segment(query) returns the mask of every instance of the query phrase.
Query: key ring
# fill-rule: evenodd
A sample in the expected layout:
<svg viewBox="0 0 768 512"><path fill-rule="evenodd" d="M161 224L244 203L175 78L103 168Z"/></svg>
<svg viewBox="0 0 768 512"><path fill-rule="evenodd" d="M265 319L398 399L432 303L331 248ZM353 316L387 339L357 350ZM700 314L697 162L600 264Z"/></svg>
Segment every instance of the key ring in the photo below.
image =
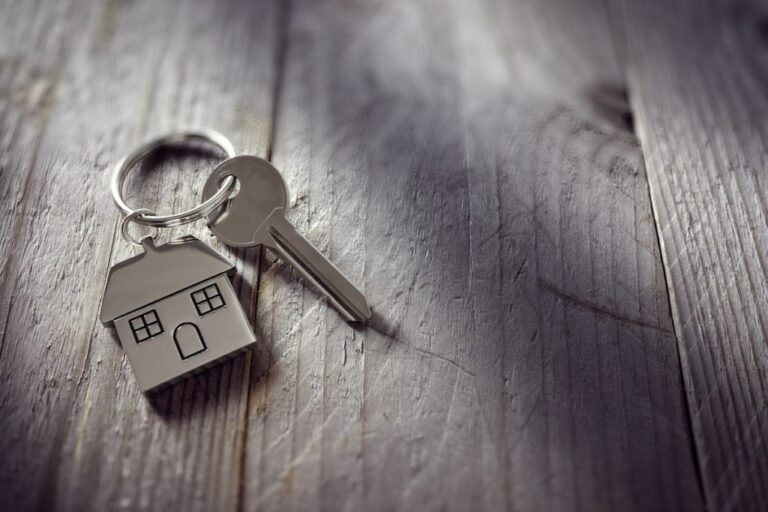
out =
<svg viewBox="0 0 768 512"><path fill-rule="evenodd" d="M207 128L195 128L170 133L150 140L137 148L117 163L111 183L111 190L114 202L121 212L127 216L123 221L123 225L127 226L129 216L131 221L156 228L177 226L195 221L205 217L215 211L225 203L235 188L235 179L230 176L222 181L217 192L207 200L193 208L179 213L164 215L155 215L145 209L134 209L127 205L122 196L122 191L126 175L131 168L150 153L161 147L192 141L200 141L210 143L222 150L228 158L235 156L235 151L233 145L225 136L218 132Z"/></svg>
<svg viewBox="0 0 768 512"><path fill-rule="evenodd" d="M136 223L136 218L141 215L150 215L154 213L150 210L146 209L139 209L132 212L123 218L121 222L120 229L123 239L132 245L139 247L143 246L142 245L140 240L132 236L128 230L128 227L132 221ZM153 231L151 235L149 235L155 243L159 239L160 233L160 227L153 227Z"/></svg>

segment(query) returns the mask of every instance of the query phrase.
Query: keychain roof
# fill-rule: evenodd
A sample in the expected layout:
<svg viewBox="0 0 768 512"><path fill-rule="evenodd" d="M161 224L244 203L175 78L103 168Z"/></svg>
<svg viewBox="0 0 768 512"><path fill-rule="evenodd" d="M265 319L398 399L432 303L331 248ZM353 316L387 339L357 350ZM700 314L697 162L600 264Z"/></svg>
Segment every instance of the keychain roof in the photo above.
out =
<svg viewBox="0 0 768 512"><path fill-rule="evenodd" d="M232 274L235 270L235 264L196 238L189 236L157 246L151 237L146 237L141 241L145 252L115 265L110 269L106 284L100 317L102 323L107 324L133 311L163 299L182 290L222 273Z"/></svg>

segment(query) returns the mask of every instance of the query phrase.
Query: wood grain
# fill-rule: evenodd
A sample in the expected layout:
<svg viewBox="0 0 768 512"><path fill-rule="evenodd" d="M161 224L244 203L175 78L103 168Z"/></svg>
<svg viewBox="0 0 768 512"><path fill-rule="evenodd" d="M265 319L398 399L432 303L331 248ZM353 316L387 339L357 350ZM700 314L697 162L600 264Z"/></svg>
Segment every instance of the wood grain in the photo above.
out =
<svg viewBox="0 0 768 512"><path fill-rule="evenodd" d="M711 2L643 3L630 2L616 13L618 22L625 26L631 96L649 172L649 180L668 279L676 331L680 339L683 367L707 502L710 510L764 510L768 501L768 450L764 442L768 433L766 406L768 351L766 347L767 285L765 262L768 239L766 235L766 132L768 65L766 58L766 5L759 2Z"/></svg>
<svg viewBox="0 0 768 512"><path fill-rule="evenodd" d="M5 311L1 360L2 398L3 501L19 509L111 510L167 509L222 510L236 507L238 496L248 359L241 358L148 401L138 392L116 336L98 323L98 311L107 264L127 257L133 250L114 234L118 217L108 193L111 165L143 137L179 125L204 124L228 132L240 149L265 154L270 130L274 26L272 5L148 2L71 5L58 30L75 39L66 49L45 59L58 60L61 67L44 132L37 144L38 157L28 165L26 192L14 209L17 235L3 283ZM214 159L174 158L172 154L145 169L142 180L133 180L131 198L163 211L188 207L196 201ZM249 304L258 255L243 255L240 288L243 301ZM27 4L9 24L31 25L23 17L33 18L49 7ZM43 35L38 54L59 46ZM20 179L3 171L4 184ZM35 22L56 27L56 11L53 19ZM227 13L237 7L240 16L233 18ZM204 233L202 226L195 226L191 233ZM164 168L156 164L168 160L172 163Z"/></svg>
<svg viewBox="0 0 768 512"><path fill-rule="evenodd" d="M57 8L22 1L2 8L0 99L3 280L0 286L0 408L0 501L18 509L241 510L672 510L701 508L678 355L641 150L634 136L614 22L602 1L429 1L151 2L91 4L74 0ZM108 194L109 166L143 137L190 123L212 126L232 137L240 151L271 157L288 182L293 206L288 218L365 292L376 313L368 328L352 328L287 266L257 250L228 251L198 225L175 230L169 236L190 232L237 259L239 272L235 286L254 321L261 348L153 397L140 395L115 335L97 323L97 314L107 266L132 254L116 233L118 217ZM148 161L129 198L161 212L192 206L216 156L198 150L164 153Z"/></svg>
<svg viewBox="0 0 768 512"><path fill-rule="evenodd" d="M580 47L565 33L544 50L535 35L549 27L551 11L530 4L376 3L296 2L292 9L273 158L287 178L295 204L290 218L354 279L360 279L378 317L366 331L352 332L282 265L272 265L261 281L259 323L273 355L264 394L252 396L244 480L257 482L244 499L269 509L304 508L310 502L331 510L390 509L510 509L592 510L701 508L683 405L677 354L640 152L633 136L624 127L617 63ZM569 46L574 59L561 65L584 70L569 83L540 63L537 54L552 55ZM602 37L595 45L611 44L606 24ZM581 27L572 30L589 42Z"/></svg>

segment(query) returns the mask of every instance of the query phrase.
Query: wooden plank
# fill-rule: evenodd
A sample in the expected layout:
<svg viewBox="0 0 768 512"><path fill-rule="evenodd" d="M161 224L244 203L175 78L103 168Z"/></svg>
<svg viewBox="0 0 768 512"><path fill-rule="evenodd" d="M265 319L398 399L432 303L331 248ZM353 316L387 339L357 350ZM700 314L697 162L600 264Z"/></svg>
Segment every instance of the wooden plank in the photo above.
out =
<svg viewBox="0 0 768 512"><path fill-rule="evenodd" d="M425 509L640 510L701 508L683 403L678 361L640 150L626 124L629 109L603 3L533 2L287 2L247 4L231 2L118 2L97 6L73 4L51 12L23 2L4 21L11 56L27 67L42 54L45 107L33 101L27 111L4 99L3 138L18 184L3 166L3 234L16 233L3 262L0 417L0 500L22 509ZM289 218L366 292L377 314L368 329L351 329L286 267L253 251L238 251L238 291L255 316L261 349L147 400L139 394L115 336L96 322L105 269L131 252L115 234L117 216L107 193L108 167L142 136L181 124L208 124L232 136L241 151L271 155L290 183L294 208ZM214 160L170 152L145 169L143 182L131 186L149 207L164 211L191 206ZM198 226L190 230L225 251ZM34 29L30 49L18 43ZM15 75L3 69L4 86Z"/></svg>
<svg viewBox="0 0 768 512"><path fill-rule="evenodd" d="M48 34L68 33L73 42L60 50L56 38L43 37L37 52L20 53L21 44L2 45L23 63L57 61L56 86L51 94L45 132L35 143L37 157L21 167L20 177L3 173L4 187L13 180L26 180L24 192L14 207L17 238L3 280L3 302L7 307L0 360L2 419L2 503L13 503L16 509L156 509L219 510L235 508L239 500L242 437L251 358L240 358L149 401L139 394L115 335L98 323L97 314L107 265L133 252L114 234L118 216L108 192L110 165L143 137L178 125L205 124L230 133L239 149L265 155L270 134L271 100L274 77L274 8L271 3L140 2L63 6L65 14L31 5L8 24L20 23L23 27L1 36L26 39L24 27L41 24ZM162 211L188 207L196 201L214 159L180 158L171 153L170 163L134 182L132 197ZM238 287L245 304L252 303L259 253L241 254ZM190 232L203 235L203 226L193 226Z"/></svg>
<svg viewBox="0 0 768 512"><path fill-rule="evenodd" d="M55 102L65 63L78 37L63 28L72 21L67 15L76 9L72 2L60 2L55 8L40 11L38 5L31 2L23 5L11 4L3 7L0 28L4 41L0 48L0 153L2 157L0 179L0 256L3 287L8 284L11 273L11 261L16 253L16 243L20 233L30 168L38 161L40 141L47 127L52 107ZM2 314L2 325L5 325L5 316L9 306L7 293L2 293ZM60 26L55 20L64 18ZM45 50L49 45L54 51Z"/></svg>
<svg viewBox="0 0 768 512"><path fill-rule="evenodd" d="M358 2L297 2L291 12L273 158L288 180L294 207L289 218L354 280L362 284L377 316L367 329L352 331L282 264L271 264L260 282L259 328L270 353L269 370L260 392L250 394L244 502L266 509L388 509L659 510L702 507L685 416L677 353L641 155L633 134L626 130L627 105L615 56L604 9L564 10L558 3Z"/></svg>
<svg viewBox="0 0 768 512"><path fill-rule="evenodd" d="M764 442L768 434L766 407L768 352L765 341L768 310L765 299L768 292L765 263L768 240L766 227L765 179L768 102L765 91L767 73L765 20L768 13L763 2L627 2L623 10L617 10L617 23L626 33L630 90L649 175L649 180L672 302L672 311L681 349L684 374L708 507L712 510L764 510L768 499L768 449Z"/></svg>
<svg viewBox="0 0 768 512"><path fill-rule="evenodd" d="M72 352L84 359L83 345L70 346L67 339L60 339L55 345L49 341L53 334L63 331L61 325L56 325L47 336L29 336L28 331L39 325L41 316L53 314L53 321L62 323L64 331L75 329L81 339L88 337L91 323L76 316L72 325L62 320L65 316L56 303L37 305L37 297L42 295L42 289L29 290L18 283L30 280L31 267L46 278L45 289L56 286L67 271L53 266L49 246L39 247L42 234L29 232L33 228L39 228L56 198L40 195L40 189L57 190L47 183L51 175L61 183L61 177L52 172L50 141L47 148L42 147L47 134L53 130L55 108L66 82L67 67L77 47L82 45L81 37L69 28L77 20L86 25L94 22L77 2L63 2L52 9L41 9L40 1L2 6L2 65L0 72L3 93L0 97L3 163L0 178L2 193L2 214L0 221L3 266L0 287L0 320L2 327L0 342L0 374L4 383L0 401L2 411L0 444L4 454L0 484L3 500L28 508L38 499L38 495L27 492L28 486L40 488L45 485L44 464L51 456L51 441L61 443L61 436L56 435L65 410L57 399L71 403L72 387L65 375L71 380L72 370L67 368ZM61 234L60 244L68 240L82 220L78 204L72 203L68 212L74 219ZM63 352L64 364L60 366L45 356L49 347ZM32 237L38 238L37 261L25 257L25 252L36 249ZM72 294L72 289L58 293L60 300ZM72 197L79 184L71 183L68 191ZM87 200L88 188L76 192ZM82 250L79 244L73 244L71 252ZM96 240L97 247L104 248L102 240ZM60 267L71 263L65 260L59 263Z"/></svg>

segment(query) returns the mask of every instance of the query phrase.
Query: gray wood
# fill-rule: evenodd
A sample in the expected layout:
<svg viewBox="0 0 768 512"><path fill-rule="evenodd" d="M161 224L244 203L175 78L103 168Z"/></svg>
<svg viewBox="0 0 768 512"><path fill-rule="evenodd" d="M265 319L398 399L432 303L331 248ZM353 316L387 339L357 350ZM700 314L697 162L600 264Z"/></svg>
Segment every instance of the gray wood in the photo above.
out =
<svg viewBox="0 0 768 512"><path fill-rule="evenodd" d="M241 6L236 2L141 2L130 3L76 4L58 7L20 3L3 18L21 42L29 38L23 27L40 26L40 44L19 57L25 67L50 60L58 71L54 78L40 70L40 83L57 80L48 96L49 110L35 144L36 158L13 173L3 171L3 191L16 186L17 180L26 180L21 198L8 206L17 225L3 280L2 352L0 356L3 470L2 502L15 504L14 509L174 509L221 510L234 508L238 502L243 423L249 358L239 358L147 402L140 394L115 335L98 323L98 310L108 265L132 255L132 249L115 235L118 216L108 192L111 165L143 137L178 125L203 124L228 132L240 150L265 153L269 137L273 72L274 8L268 3ZM131 186L132 195L160 211L189 207L196 201L215 159L174 157L168 167L145 173L147 181ZM244 272L238 281L241 299L249 306L258 256L246 255L239 260ZM10 119L19 110L12 95L3 97ZM10 154L24 159L29 147L11 145ZM72 41L63 50L53 35L65 32ZM190 230L208 240L202 224ZM4 123L2 133L16 133Z"/></svg>
<svg viewBox="0 0 768 512"><path fill-rule="evenodd" d="M570 18L575 34L562 34L545 49L541 34L559 26L549 18L559 10L530 4L399 3L345 8L339 3L296 2L291 17L273 160L286 176L296 206L290 218L354 279L361 280L377 317L367 331L352 332L282 265L272 265L261 281L259 324L272 355L264 389L252 396L244 480L257 483L246 488L245 503L258 503L268 509L305 508L317 503L330 510L398 509L657 510L701 507L683 405L678 359L640 152L633 135L624 129L617 62L590 48L611 44L607 23L596 33L593 12ZM578 70L569 82L551 60L563 49L561 66Z"/></svg>
<svg viewBox="0 0 768 512"><path fill-rule="evenodd" d="M766 18L768 11L764 2L687 1L670 8L669 2L628 2L624 9L616 11L618 23L625 25L630 87L639 132L648 166L649 180L670 290L675 328L679 337L685 379L707 504L711 510L765 510L768 499L768 463L766 402L768 362L766 339L768 282L765 266L766 247L766 182L768 101L765 93L768 76Z"/></svg>
<svg viewBox="0 0 768 512"><path fill-rule="evenodd" d="M609 17L602 2L411 2L136 2L95 5L74 1L45 5L18 2L2 7L0 90L2 238L0 381L0 501L25 509L252 510L316 509L671 510L701 508L677 351L641 151L627 121L629 110ZM108 195L109 166L142 137L181 124L206 124L231 136L241 151L270 157L286 178L293 203L289 219L364 291L376 314L368 328L352 329L286 266L257 250L228 251L197 225L171 232L195 234L238 261L237 291L254 321L260 349L148 399L140 395L115 335L97 322L98 308L107 266L132 254L116 233L118 217ZM131 197L159 211L184 209L196 201L216 157L169 152L149 164Z"/></svg>

